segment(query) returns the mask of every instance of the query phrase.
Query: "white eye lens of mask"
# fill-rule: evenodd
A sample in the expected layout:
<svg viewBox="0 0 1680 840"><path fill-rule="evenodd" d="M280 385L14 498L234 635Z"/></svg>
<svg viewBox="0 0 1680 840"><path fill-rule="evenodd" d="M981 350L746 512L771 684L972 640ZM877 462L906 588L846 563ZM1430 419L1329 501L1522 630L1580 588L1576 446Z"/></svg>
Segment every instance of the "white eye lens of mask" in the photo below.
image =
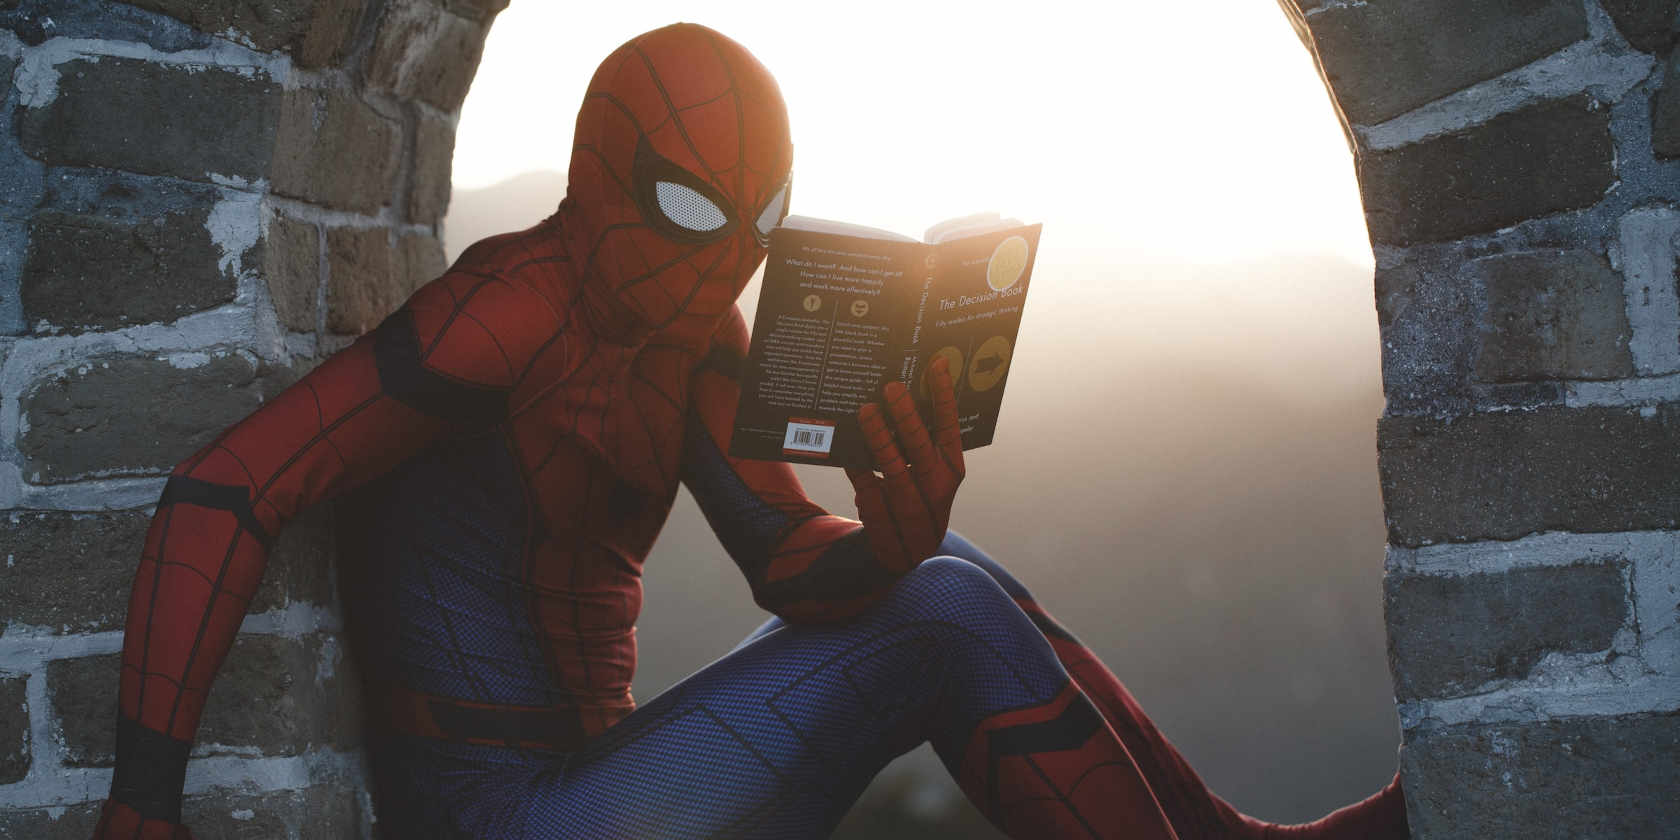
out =
<svg viewBox="0 0 1680 840"><path fill-rule="evenodd" d="M668 181L658 181L655 185L656 199L660 209L672 222L686 229L698 232L708 232L720 229L727 223L727 218L721 209L703 195L688 186Z"/></svg>
<svg viewBox="0 0 1680 840"><path fill-rule="evenodd" d="M761 235L767 235L781 221L784 211L788 189L785 184L767 205L756 222L756 228Z"/></svg>

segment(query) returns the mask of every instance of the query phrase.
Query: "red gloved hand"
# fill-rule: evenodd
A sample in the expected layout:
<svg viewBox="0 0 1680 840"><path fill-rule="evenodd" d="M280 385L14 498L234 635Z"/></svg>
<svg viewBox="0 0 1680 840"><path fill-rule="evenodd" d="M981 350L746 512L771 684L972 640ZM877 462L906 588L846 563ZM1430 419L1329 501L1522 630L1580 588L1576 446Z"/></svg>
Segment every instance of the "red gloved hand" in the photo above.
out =
<svg viewBox="0 0 1680 840"><path fill-rule="evenodd" d="M94 833L94 840L193 840L191 833L185 826L157 819L146 819L126 804L107 799Z"/></svg>
<svg viewBox="0 0 1680 840"><path fill-rule="evenodd" d="M847 467L846 472L856 491L856 501L869 543L884 566L905 572L933 554L946 535L954 494L965 473L954 388L946 361L941 356L930 365L928 376L934 404L935 423L931 439L907 388L896 380L885 385L886 411L873 402L859 407L858 419L880 475L872 471ZM885 413L891 416L893 429L888 429Z"/></svg>

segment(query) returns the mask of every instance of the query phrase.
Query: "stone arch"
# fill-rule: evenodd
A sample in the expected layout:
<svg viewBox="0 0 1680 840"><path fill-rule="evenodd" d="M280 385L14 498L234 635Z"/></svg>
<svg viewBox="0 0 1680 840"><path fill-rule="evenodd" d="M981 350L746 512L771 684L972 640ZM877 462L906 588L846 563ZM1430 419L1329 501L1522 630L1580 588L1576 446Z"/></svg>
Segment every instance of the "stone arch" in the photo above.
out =
<svg viewBox="0 0 1680 840"><path fill-rule="evenodd" d="M0 0L0 362L0 507L5 509L0 605L0 836L87 837L108 784L117 654L134 558L167 469L380 318L444 267L439 224L448 199L456 120L491 22L507 0L270 0L260 3L201 0ZM356 722L359 704L343 655L331 568L331 530L318 511L287 530L207 708L188 783L187 818L201 833L254 836L362 837L370 822Z"/></svg>

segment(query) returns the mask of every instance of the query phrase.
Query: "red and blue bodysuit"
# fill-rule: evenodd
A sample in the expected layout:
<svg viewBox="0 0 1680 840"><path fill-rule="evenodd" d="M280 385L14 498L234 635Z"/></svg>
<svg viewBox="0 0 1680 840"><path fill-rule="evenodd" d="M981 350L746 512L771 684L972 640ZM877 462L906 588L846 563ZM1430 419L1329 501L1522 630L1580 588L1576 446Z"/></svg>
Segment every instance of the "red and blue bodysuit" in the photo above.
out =
<svg viewBox="0 0 1680 840"><path fill-rule="evenodd" d="M532 228L479 242L382 324L174 469L158 505L132 589L123 654L115 777L98 836L131 840L190 837L180 822L181 782L204 699L257 587L273 537L300 511L327 498L338 499L347 608L379 733L372 739L381 835L396 838L818 837L830 831L875 773L896 755L929 740L972 801L1011 837L1405 837L1405 818L1398 785L1308 827L1277 827L1249 820L1211 794L1111 674L1001 568L945 527L963 466L952 400L940 398L926 427L899 384L859 413L880 472L852 471L862 522L826 513L806 498L788 465L726 455L748 332L735 303L788 206L792 152L783 101L769 73L739 45L701 26L675 25L640 36L612 54L594 75L579 116L566 197L555 214ZM733 651L639 709L630 697L643 562L682 483L689 488L771 620Z"/></svg>

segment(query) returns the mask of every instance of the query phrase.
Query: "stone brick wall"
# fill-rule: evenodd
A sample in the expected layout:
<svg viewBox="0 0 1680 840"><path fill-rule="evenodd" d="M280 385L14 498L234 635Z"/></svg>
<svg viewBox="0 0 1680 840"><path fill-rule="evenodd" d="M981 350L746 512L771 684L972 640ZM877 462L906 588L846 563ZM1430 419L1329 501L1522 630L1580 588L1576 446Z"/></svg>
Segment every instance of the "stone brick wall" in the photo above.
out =
<svg viewBox="0 0 1680 840"><path fill-rule="evenodd" d="M117 666L127 591L151 510L172 465L379 319L444 266L438 226L448 198L455 123L490 23L507 0L130 0L0 0L0 670L0 838L86 838L110 781ZM263 586L211 697L188 776L187 818L200 837L361 838L371 831L357 731L356 690L339 636L329 511L308 513L282 535Z"/></svg>
<svg viewBox="0 0 1680 840"><path fill-rule="evenodd" d="M1675 263L1680 236L1680 54L1675 51L1677 0L1279 0L1319 65L1353 147L1374 253L1387 408L1377 434L1389 540L1384 590L1390 660L1404 733L1401 763L1415 837L1673 837L1680 814L1680 477L1680 300Z"/></svg>

